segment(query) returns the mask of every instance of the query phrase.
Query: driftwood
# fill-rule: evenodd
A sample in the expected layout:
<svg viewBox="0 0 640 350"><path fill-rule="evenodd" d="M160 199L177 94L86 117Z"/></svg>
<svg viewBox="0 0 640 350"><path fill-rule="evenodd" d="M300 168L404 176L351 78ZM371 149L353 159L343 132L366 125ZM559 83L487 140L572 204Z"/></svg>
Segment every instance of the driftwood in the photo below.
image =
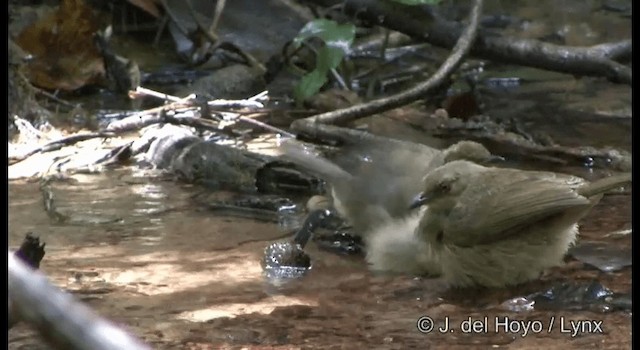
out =
<svg viewBox="0 0 640 350"><path fill-rule="evenodd" d="M295 137L295 135L285 130L270 125L253 118L265 114L264 106L261 101L267 97L266 91L249 98L240 100L231 100L219 99L199 102L194 94L181 98L144 88L139 87L134 91L129 92L132 99L142 96L150 96L168 101L165 105L141 111L111 123L105 127L95 132L76 134L58 139L41 146L37 146L21 154L9 155L9 166L21 162L36 154L54 151L84 141L95 138L109 138L156 124L168 124L189 126L201 131L207 131L234 137L240 137L244 135L228 127L239 122L250 124L286 137ZM42 138L39 132L27 121L18 117L14 117L14 122L21 132L30 134L34 138ZM93 165L103 165L107 162L112 162L109 156L92 162ZM218 118L205 118L203 114L215 114ZM118 153L127 149L126 145L115 152Z"/></svg>
<svg viewBox="0 0 640 350"><path fill-rule="evenodd" d="M43 338L54 348L61 349L77 349L112 350L129 349L142 350L151 348L121 329L111 322L99 316L88 307L77 301L69 294L62 291L51 284L44 275L37 271L31 269L9 251L8 258L8 286L10 313L15 314L23 321L35 327Z"/></svg>

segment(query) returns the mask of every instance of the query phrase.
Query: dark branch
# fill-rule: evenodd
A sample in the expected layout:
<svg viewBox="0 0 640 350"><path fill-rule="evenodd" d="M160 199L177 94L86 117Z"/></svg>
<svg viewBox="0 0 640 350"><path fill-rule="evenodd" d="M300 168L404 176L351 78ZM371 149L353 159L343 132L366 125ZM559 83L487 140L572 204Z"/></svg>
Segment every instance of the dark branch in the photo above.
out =
<svg viewBox="0 0 640 350"><path fill-rule="evenodd" d="M420 98L430 91L440 86L445 82L446 78L452 74L458 67L472 45L478 29L480 15L482 11L483 0L475 0L472 6L469 24L463 32L455 45L451 54L436 72L426 81L398 94L343 109L330 112L295 121L292 124L292 129L300 131L312 132L314 124L318 123L335 124L345 124L358 118L390 110L397 107L403 106Z"/></svg>
<svg viewBox="0 0 640 350"><path fill-rule="evenodd" d="M577 75L605 77L613 82L631 84L632 69L615 61L630 58L632 46L631 40L602 44L589 47L576 47L557 45L536 40L500 36L485 30L480 29L470 54L482 58L505 63L522 65ZM412 10L407 6L389 1L348 0L344 8L348 14L403 33L440 47L451 49L462 31L462 26L456 22L448 21L430 12Z"/></svg>

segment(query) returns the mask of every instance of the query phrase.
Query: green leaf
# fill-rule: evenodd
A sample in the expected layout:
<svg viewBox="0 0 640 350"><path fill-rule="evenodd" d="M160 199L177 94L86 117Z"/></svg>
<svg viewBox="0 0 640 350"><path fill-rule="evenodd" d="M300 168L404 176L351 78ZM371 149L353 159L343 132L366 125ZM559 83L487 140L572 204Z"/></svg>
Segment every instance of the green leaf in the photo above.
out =
<svg viewBox="0 0 640 350"><path fill-rule="evenodd" d="M417 5L436 5L441 1L439 0L392 0L392 1L403 4L412 6Z"/></svg>
<svg viewBox="0 0 640 350"><path fill-rule="evenodd" d="M293 43L296 48L305 40L312 37L317 37L324 41L327 46L339 48L346 54L348 51L355 37L355 26L352 24L339 24L333 20L321 19L317 19L306 24L294 39Z"/></svg>
<svg viewBox="0 0 640 350"><path fill-rule="evenodd" d="M326 83L327 79L327 74L316 69L310 73L302 77L300 81L294 89L294 96L295 100L299 103L307 99L317 93L322 86Z"/></svg>
<svg viewBox="0 0 640 350"><path fill-rule="evenodd" d="M337 68L344 56L343 51L338 48L325 46L319 49L317 54L316 61L316 70L326 73L331 69Z"/></svg>
<svg viewBox="0 0 640 350"><path fill-rule="evenodd" d="M312 72L306 75L299 81L294 90L294 97L297 102L301 102L317 93L327 81L327 76L330 70L338 66L344 56L343 52L338 48L325 46L318 50L316 67Z"/></svg>
<svg viewBox="0 0 640 350"><path fill-rule="evenodd" d="M293 40L293 45L298 48L303 41L313 37L320 39L326 44L318 49L316 59L316 66L314 70L303 77L299 82L294 89L294 97L299 104L303 101L316 94L328 80L327 76L331 69L338 67L344 57L349 51L355 37L355 26L352 24L339 24L335 21L324 19L319 19L307 23Z"/></svg>

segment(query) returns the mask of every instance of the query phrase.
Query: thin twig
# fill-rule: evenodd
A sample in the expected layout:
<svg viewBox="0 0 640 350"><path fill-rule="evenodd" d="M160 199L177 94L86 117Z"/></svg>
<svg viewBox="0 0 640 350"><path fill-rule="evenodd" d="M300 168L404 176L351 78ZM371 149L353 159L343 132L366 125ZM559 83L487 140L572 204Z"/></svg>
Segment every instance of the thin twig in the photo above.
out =
<svg viewBox="0 0 640 350"><path fill-rule="evenodd" d="M249 65L259 70L263 74L267 71L265 66L251 54L243 50L233 43L220 40L218 36L214 32L209 30L200 20L193 7L190 0L187 0L186 3L188 11L196 24L198 29L207 39L212 45L207 51L212 52L219 48L222 48L237 54L244 58ZM224 7L224 1L219 1L216 7L216 12L218 11L218 7L221 2ZM214 23L216 20L214 17Z"/></svg>
<svg viewBox="0 0 640 350"><path fill-rule="evenodd" d="M246 108L264 108L264 106L259 100L267 98L268 92L264 91L254 96L243 100L231 100L219 99L206 102L210 107L225 108L243 107ZM107 128L109 130L121 130L125 124L127 129L138 128L132 122L136 124L140 123L148 125L160 122L159 117L149 116L148 110L142 121L143 115L135 115L119 121L110 124ZM151 96L177 103L185 103L197 108L194 94L183 98L166 94L142 87L138 87L134 94ZM230 115L230 119L234 119L252 124L288 137L295 137L295 135L287 131L254 119L249 116L244 116L237 113L227 112L223 112ZM174 118L172 121L176 123L194 126L192 120L185 118ZM159 108L166 110L170 109L172 106L168 105Z"/></svg>
<svg viewBox="0 0 640 350"><path fill-rule="evenodd" d="M114 132L104 131L89 133L80 134L76 134L52 141L42 146L37 147L30 151L22 155L18 156L11 157L9 160L10 165L12 165L22 161L30 157L35 154L49 152L58 150L63 147L72 145L79 142L84 141L95 138L106 138L115 136Z"/></svg>
<svg viewBox="0 0 640 350"><path fill-rule="evenodd" d="M157 27L157 31L153 41L152 47L157 48L159 45L160 40L164 31L165 30L168 23L169 18L167 14L165 13L162 17Z"/></svg>
<svg viewBox="0 0 640 350"><path fill-rule="evenodd" d="M533 39L524 39L497 35L491 31L479 29L476 39L470 51L470 55L503 63L527 66L581 76L605 77L614 82L630 84L632 79L632 68L617 62L631 57L632 45L631 40L624 40L617 42L601 44L589 47L581 47L557 45ZM372 21L377 24L439 47L451 48L463 30L460 23L444 19L431 11L411 11L410 7L392 1L348 0L345 4L345 13L363 20Z"/></svg>
<svg viewBox="0 0 640 350"><path fill-rule="evenodd" d="M213 17L210 27L208 28L208 32L213 33L215 33L217 29L218 24L226 4L226 0L219 0L217 1L216 2L215 11Z"/></svg>
<svg viewBox="0 0 640 350"><path fill-rule="evenodd" d="M181 24L178 18L173 12L168 4L166 0L160 0L161 4L162 4L165 11L165 12L171 20L176 26L176 27L184 36L188 38L189 37L189 33L187 29Z"/></svg>
<svg viewBox="0 0 640 350"><path fill-rule="evenodd" d="M130 98L134 99L140 96L149 96L158 98L166 101L175 102L186 101L195 98L195 94L191 94L184 98L182 98L153 90L139 86L138 86L134 92L130 92L129 95Z"/></svg>
<svg viewBox="0 0 640 350"><path fill-rule="evenodd" d="M74 108L77 106L67 101L60 98L49 92L35 86L31 84L29 80L23 73L18 70L18 77L23 81L25 86L34 93L45 97L55 102L67 107Z"/></svg>
<svg viewBox="0 0 640 350"><path fill-rule="evenodd" d="M199 17L192 5L190 0L186 0L185 3L189 12L189 13L196 24L198 28L207 38L213 46L210 50L212 51L219 47L219 39L217 35L216 35L214 31L209 31L207 27L202 22ZM217 5L216 8L217 11Z"/></svg>
<svg viewBox="0 0 640 350"><path fill-rule="evenodd" d="M469 24L463 32L450 55L440 67L428 80L400 93L373 101L326 113L294 121L291 126L293 130L312 132L315 123L340 124L345 124L356 119L389 110L412 102L422 97L429 91L440 86L457 68L470 49L475 39L482 10L483 0L475 0L472 6Z"/></svg>
<svg viewBox="0 0 640 350"><path fill-rule="evenodd" d="M256 100L266 97L267 92L266 91L247 99L237 100L218 99L206 102L210 107L227 108L264 108L264 105ZM182 98L142 87L137 87L135 91L129 94L130 96L135 98L142 95L154 97L167 101L176 102L195 102L196 96L195 94L191 94L186 97Z"/></svg>

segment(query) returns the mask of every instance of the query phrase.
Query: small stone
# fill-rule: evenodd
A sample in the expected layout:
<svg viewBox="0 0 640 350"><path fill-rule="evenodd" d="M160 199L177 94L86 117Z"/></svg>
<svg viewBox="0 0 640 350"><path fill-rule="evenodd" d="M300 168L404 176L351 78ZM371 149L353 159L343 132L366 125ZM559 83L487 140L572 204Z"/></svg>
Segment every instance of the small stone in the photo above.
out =
<svg viewBox="0 0 640 350"><path fill-rule="evenodd" d="M437 109L436 109L433 114L434 117L444 119L448 119L449 117L448 113L445 109L441 108Z"/></svg>

